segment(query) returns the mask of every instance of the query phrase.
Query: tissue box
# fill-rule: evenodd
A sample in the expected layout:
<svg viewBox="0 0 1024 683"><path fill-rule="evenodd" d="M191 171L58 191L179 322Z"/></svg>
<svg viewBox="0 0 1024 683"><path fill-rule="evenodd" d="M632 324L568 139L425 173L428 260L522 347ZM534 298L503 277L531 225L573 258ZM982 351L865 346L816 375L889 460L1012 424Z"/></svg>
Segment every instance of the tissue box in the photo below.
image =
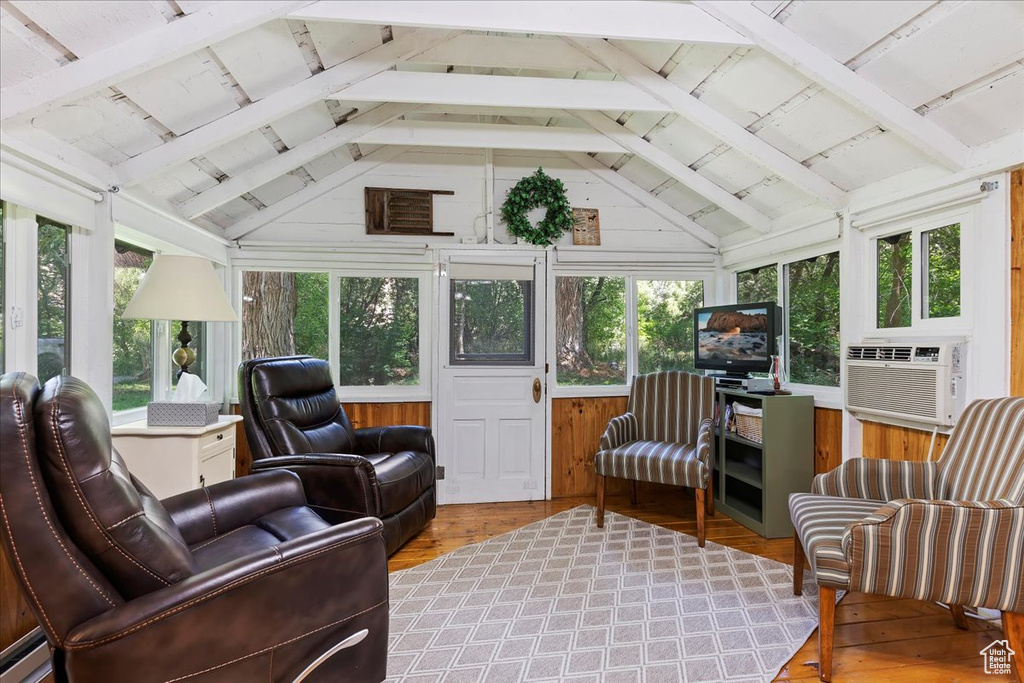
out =
<svg viewBox="0 0 1024 683"><path fill-rule="evenodd" d="M166 426L201 427L217 422L221 403L154 402L150 402L147 407L147 426Z"/></svg>

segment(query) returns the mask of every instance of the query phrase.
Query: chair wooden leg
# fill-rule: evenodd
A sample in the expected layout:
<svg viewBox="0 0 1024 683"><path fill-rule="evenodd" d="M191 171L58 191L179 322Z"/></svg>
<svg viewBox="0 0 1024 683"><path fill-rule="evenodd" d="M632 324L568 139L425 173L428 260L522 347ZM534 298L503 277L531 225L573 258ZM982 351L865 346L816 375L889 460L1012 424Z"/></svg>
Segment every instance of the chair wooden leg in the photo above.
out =
<svg viewBox="0 0 1024 683"><path fill-rule="evenodd" d="M604 525L605 501L605 496L606 476L602 475L597 475L597 526L602 529Z"/></svg>
<svg viewBox="0 0 1024 683"><path fill-rule="evenodd" d="M715 513L714 496L714 474L713 472L709 478L706 490L706 507L708 516L713 517Z"/></svg>
<svg viewBox="0 0 1024 683"><path fill-rule="evenodd" d="M819 586L819 678L827 683L832 679L832 665L834 637L836 589L828 587Z"/></svg>
<svg viewBox="0 0 1024 683"><path fill-rule="evenodd" d="M1004 612L1002 614L1002 623L1005 637L1008 642L1009 648L1016 653L1011 659L1013 669L1017 683L1024 683L1024 612Z"/></svg>
<svg viewBox="0 0 1024 683"><path fill-rule="evenodd" d="M695 489L697 529L698 544L700 548L704 548L705 544L705 489Z"/></svg>
<svg viewBox="0 0 1024 683"><path fill-rule="evenodd" d="M631 497L630 501L633 506L638 505L638 483L635 479L630 481L631 489L630 487Z"/></svg>
<svg viewBox="0 0 1024 683"><path fill-rule="evenodd" d="M955 625L958 629L969 630L969 625L968 620L962 605L948 605Z"/></svg>
<svg viewBox="0 0 1024 683"><path fill-rule="evenodd" d="M802 595L803 576L805 561L805 555L801 540L797 532L794 531L793 593L798 596Z"/></svg>

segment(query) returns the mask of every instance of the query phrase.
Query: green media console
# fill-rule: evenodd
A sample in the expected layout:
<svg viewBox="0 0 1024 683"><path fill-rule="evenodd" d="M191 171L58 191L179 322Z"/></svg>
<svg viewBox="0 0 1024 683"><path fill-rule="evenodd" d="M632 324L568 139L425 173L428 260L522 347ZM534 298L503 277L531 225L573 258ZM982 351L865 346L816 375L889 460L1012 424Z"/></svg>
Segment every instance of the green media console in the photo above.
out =
<svg viewBox="0 0 1024 683"><path fill-rule="evenodd" d="M718 391L718 415L724 416L728 405L738 403L763 410L762 442L758 443L725 430L723 419L716 428L714 486L716 512L721 512L766 538L791 537L793 529L788 508L789 494L796 492L809 492L814 474L814 403L811 395L756 395L741 390L723 389Z"/></svg>

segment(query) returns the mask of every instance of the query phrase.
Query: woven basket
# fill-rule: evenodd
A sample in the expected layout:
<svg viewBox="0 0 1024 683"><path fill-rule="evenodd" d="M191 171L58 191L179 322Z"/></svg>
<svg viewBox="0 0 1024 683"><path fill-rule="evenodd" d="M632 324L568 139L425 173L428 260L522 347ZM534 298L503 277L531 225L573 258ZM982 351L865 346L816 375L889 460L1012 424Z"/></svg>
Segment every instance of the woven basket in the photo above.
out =
<svg viewBox="0 0 1024 683"><path fill-rule="evenodd" d="M737 402L733 404L733 409L736 421L736 428L737 434L741 437L757 443L762 443L763 440L762 429L763 418L762 409L748 407Z"/></svg>

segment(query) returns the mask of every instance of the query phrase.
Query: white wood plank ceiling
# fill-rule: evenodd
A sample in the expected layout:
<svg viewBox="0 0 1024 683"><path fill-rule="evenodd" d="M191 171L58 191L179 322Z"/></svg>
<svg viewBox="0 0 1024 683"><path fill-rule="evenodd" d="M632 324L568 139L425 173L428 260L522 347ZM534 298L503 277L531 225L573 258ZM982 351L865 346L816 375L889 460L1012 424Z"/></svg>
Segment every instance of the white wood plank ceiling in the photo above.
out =
<svg viewBox="0 0 1024 683"><path fill-rule="evenodd" d="M50 1L6 0L0 4L0 108L5 146L48 155L132 190L222 236L243 236L412 147L558 151L617 187L651 202L709 240L748 228L767 233L788 213L842 207L849 192L902 173L954 173L971 167L983 145L1019 146L1024 132L1024 3L1011 1L832 1L536 3L510 2L204 2L193 0Z"/></svg>

